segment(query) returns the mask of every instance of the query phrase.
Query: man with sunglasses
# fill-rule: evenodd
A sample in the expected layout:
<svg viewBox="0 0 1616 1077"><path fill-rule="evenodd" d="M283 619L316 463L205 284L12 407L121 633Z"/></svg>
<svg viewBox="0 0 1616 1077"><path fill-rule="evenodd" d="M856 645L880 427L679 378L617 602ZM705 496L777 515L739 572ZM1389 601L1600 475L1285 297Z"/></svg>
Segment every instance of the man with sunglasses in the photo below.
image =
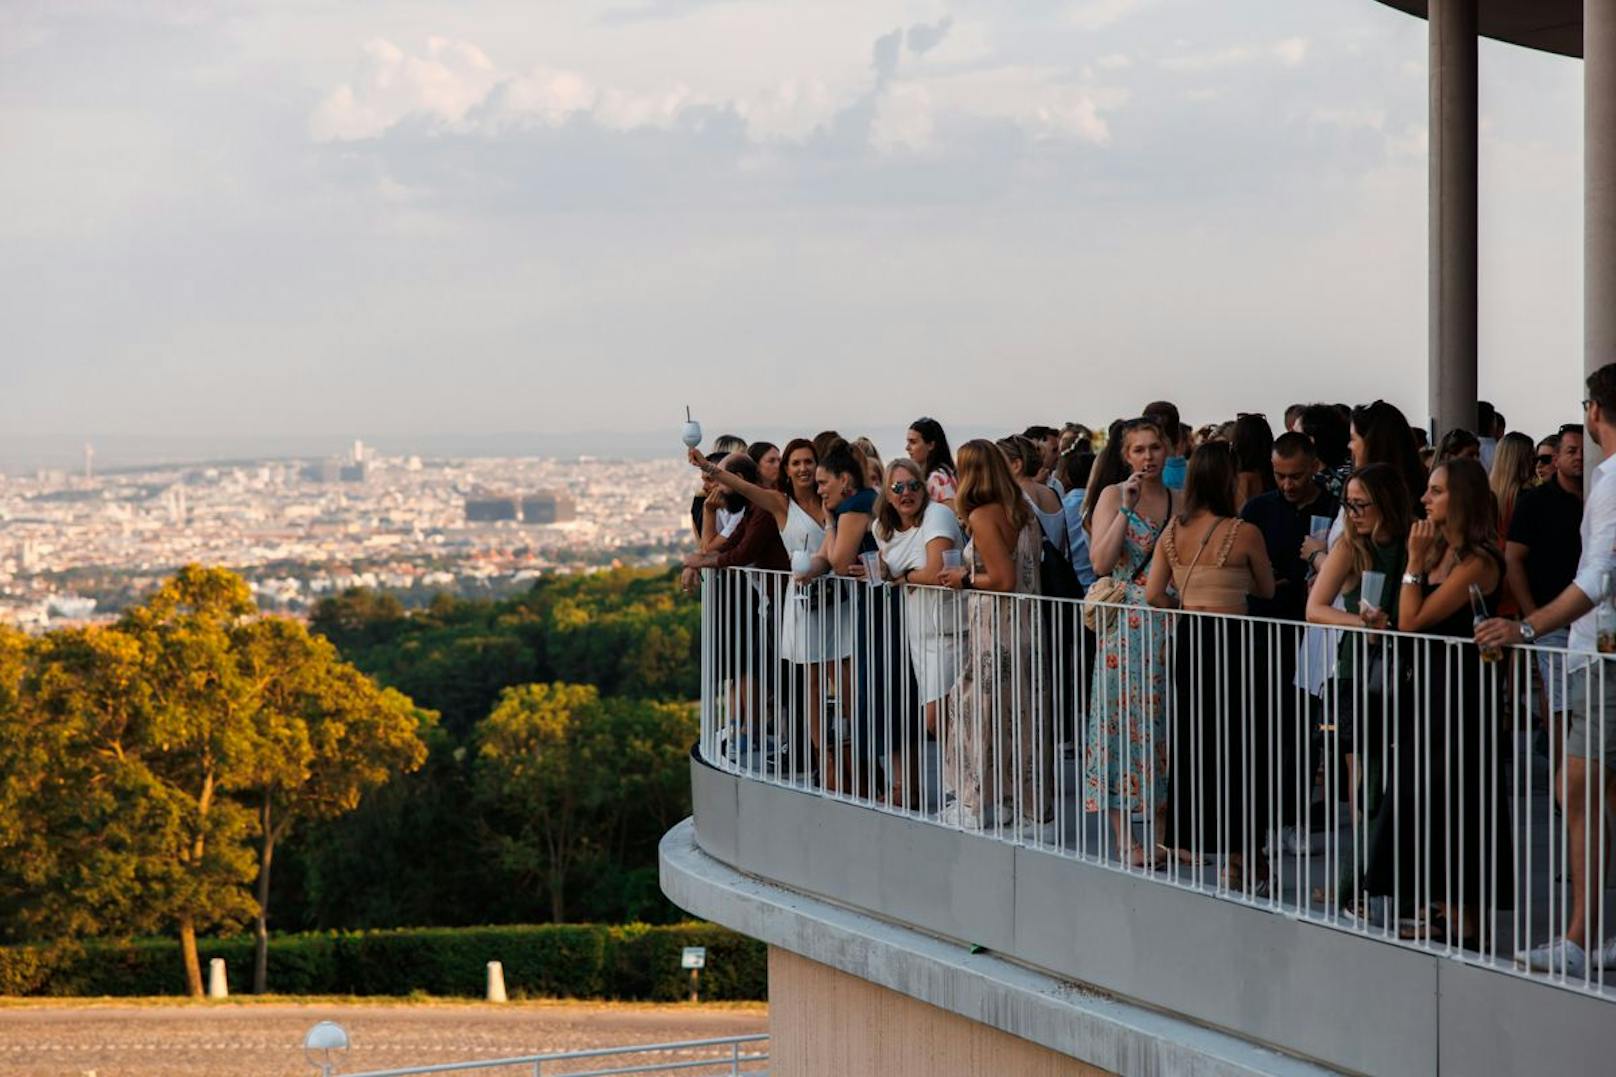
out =
<svg viewBox="0 0 1616 1077"><path fill-rule="evenodd" d="M1484 621L1476 628L1475 641L1486 648L1533 642L1569 625L1567 693L1563 705L1569 731L1553 786L1566 825L1565 844L1571 879L1571 909L1561 937L1519 951L1517 961L1531 968L1581 979L1594 964L1616 969L1616 938L1605 919L1599 892L1592 887L1606 847L1607 821L1616 810L1616 658L1597 653L1597 606L1609 599L1616 562L1616 362L1597 369L1587 380L1588 399L1584 401L1586 430L1607 454L1585 501L1580 530L1580 553L1571 584L1519 621L1497 618Z"/></svg>

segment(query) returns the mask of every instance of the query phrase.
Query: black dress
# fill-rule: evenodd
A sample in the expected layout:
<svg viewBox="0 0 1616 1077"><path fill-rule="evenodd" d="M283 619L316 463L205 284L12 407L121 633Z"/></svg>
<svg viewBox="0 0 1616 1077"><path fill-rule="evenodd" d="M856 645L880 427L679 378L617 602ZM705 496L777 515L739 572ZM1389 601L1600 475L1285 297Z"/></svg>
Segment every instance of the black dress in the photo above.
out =
<svg viewBox="0 0 1616 1077"><path fill-rule="evenodd" d="M1395 897L1395 915L1405 919L1434 904L1485 911L1512 908L1514 871L1509 778L1501 761L1505 732L1500 714L1505 665L1501 662L1484 662L1472 640L1473 620L1468 602L1451 616L1423 631L1433 639L1414 641L1411 674L1401 694L1413 705L1401 708L1386 769L1386 789L1371 817L1369 855L1362 888L1371 894ZM1487 598L1488 609L1495 609L1501 587ZM1457 919L1449 919L1449 932L1457 936ZM1437 588L1427 583L1423 591L1428 598Z"/></svg>

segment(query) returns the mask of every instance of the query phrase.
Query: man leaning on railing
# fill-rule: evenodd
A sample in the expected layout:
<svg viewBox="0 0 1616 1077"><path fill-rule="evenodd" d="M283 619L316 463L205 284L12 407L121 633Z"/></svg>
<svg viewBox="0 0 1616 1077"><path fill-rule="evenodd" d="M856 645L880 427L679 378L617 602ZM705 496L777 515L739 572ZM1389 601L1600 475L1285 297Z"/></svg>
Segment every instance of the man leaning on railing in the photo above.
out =
<svg viewBox="0 0 1616 1077"><path fill-rule="evenodd" d="M1572 906L1563 937L1521 951L1516 959L1534 969L1578 977L1586 975L1590 941L1597 959L1605 968L1616 968L1616 937L1606 943L1603 923L1589 924L1591 902L1594 916L1603 919L1599 895L1589 893L1596 873L1590 873L1589 849L1604 856L1606 812L1616 812L1616 707L1607 706L1607 697L1616 697L1616 661L1598 656L1595 608L1611 598L1611 573L1616 570L1616 363L1610 363L1588 376L1585 405L1585 430L1607 455L1586 500L1581 526L1582 546L1575 579L1559 596L1521 620L1490 619L1477 626L1476 643L1489 646L1529 643L1570 624L1570 690L1565 704L1570 726L1556 790L1565 821L1572 886ZM1592 776L1600 801L1592 843L1588 840L1588 781Z"/></svg>

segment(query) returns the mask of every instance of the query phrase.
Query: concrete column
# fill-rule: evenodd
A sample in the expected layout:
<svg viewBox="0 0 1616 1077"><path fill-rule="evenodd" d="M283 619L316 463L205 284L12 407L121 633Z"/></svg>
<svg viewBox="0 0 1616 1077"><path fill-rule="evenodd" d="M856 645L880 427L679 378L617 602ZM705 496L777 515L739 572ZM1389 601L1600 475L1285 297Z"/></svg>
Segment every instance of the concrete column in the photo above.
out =
<svg viewBox="0 0 1616 1077"><path fill-rule="evenodd" d="M1585 0L1583 7L1584 30L1585 188L1585 347L1584 366L1585 374L1616 360L1616 0ZM1585 440L1585 484L1592 485L1597 464L1605 456L1590 438Z"/></svg>
<svg viewBox="0 0 1616 1077"><path fill-rule="evenodd" d="M1478 41L1477 0L1431 0L1429 7L1429 297L1428 399L1438 436L1455 426L1474 430L1477 421L1478 193Z"/></svg>

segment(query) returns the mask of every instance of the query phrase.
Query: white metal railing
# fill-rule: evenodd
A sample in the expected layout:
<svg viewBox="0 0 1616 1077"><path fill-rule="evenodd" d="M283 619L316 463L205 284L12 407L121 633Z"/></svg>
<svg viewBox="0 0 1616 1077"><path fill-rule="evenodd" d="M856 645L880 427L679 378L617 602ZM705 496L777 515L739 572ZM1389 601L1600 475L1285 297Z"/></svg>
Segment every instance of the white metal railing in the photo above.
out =
<svg viewBox="0 0 1616 1077"><path fill-rule="evenodd" d="M408 1077L412 1075L453 1073L500 1069L518 1070L533 1077L612 1077L634 1074L690 1073L698 1077L765 1073L759 1066L768 1061L767 1034L746 1035L667 1043L647 1044L480 1060L443 1063L349 1073L341 1077ZM600 1061L640 1055L683 1056L646 1060L601 1068L571 1068L581 1064L592 1065Z"/></svg>
<svg viewBox="0 0 1616 1077"><path fill-rule="evenodd" d="M1471 640L1119 605L1098 609L1101 632L1084 626L1080 601L822 578L798 586L784 573L732 568L703 574L701 754L709 763L739 775L1027 845L1349 931L1580 990L1605 993L1598 939L1615 934L1606 906L1609 826L1603 766L1590 766L1584 788L1557 790L1588 822L1579 839L1569 834L1543 741L1558 753L1570 728L1565 706L1544 707L1577 689L1596 718L1604 713L1608 658L1537 645L1483 657ZM1588 864L1585 967L1530 968L1525 952L1575 929L1572 859ZM1604 722L1594 720L1590 756L1605 757Z"/></svg>

